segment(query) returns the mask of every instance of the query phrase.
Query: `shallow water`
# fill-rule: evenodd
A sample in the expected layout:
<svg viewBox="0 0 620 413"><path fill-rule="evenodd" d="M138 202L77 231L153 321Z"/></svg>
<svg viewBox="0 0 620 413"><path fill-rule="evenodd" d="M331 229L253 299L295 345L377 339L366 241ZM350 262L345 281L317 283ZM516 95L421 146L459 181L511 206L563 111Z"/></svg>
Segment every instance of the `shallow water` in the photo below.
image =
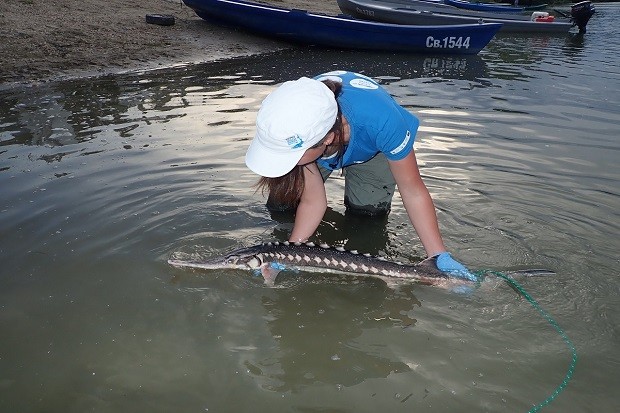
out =
<svg viewBox="0 0 620 413"><path fill-rule="evenodd" d="M278 82L335 68L351 68L377 78L402 103L422 119L416 146L422 173L436 203L444 237L450 249L472 268L502 271L543 267L557 272L555 277L517 279L563 329L579 354L576 370L544 411L605 412L618 411L619 324L618 293L620 178L618 133L620 122L620 50L616 21L620 16L619 4L600 5L583 40L566 37L498 37L477 57L455 58L293 50L203 65L77 81L3 92L0 96L0 332L0 410L60 412L179 411L301 411L305 412L454 411L523 412L547 399L562 384L571 362L571 349L549 322L502 280L490 277L469 295L416 284L393 289L376 280L287 273L277 288L268 288L248 272L198 272L173 269L165 262L172 254L205 257L268 239L285 239L292 226L288 217L270 217L261 195L250 188L257 178L242 163L260 101ZM424 252L397 199L387 220L369 221L343 215L342 180L336 176L329 181L330 208L315 239L410 262L419 259Z"/></svg>

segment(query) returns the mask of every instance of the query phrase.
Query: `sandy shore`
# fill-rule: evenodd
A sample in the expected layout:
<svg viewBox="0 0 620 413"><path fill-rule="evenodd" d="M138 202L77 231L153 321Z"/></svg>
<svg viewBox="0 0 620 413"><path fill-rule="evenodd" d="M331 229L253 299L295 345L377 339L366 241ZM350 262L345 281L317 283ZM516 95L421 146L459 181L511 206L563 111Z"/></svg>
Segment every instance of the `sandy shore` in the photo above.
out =
<svg viewBox="0 0 620 413"><path fill-rule="evenodd" d="M179 0L0 0L0 86L6 87L21 83L28 84L68 78L98 75L133 70L138 70L169 66L177 64L204 62L276 50L288 46L287 44L216 26L205 22ZM263 2L281 6L337 14L339 10L335 0L272 0ZM146 14L174 15L176 23L172 26L162 26L146 23Z"/></svg>

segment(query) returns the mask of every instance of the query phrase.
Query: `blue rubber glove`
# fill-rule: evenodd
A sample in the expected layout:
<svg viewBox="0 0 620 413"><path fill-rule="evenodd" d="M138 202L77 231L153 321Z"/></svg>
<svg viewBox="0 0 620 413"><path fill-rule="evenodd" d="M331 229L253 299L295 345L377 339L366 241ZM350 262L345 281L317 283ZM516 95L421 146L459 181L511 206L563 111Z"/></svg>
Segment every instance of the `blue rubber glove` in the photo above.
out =
<svg viewBox="0 0 620 413"><path fill-rule="evenodd" d="M443 252L436 256L436 265L439 270L446 273L451 276L471 281L477 281L477 277L467 269L464 265L452 258L449 252Z"/></svg>

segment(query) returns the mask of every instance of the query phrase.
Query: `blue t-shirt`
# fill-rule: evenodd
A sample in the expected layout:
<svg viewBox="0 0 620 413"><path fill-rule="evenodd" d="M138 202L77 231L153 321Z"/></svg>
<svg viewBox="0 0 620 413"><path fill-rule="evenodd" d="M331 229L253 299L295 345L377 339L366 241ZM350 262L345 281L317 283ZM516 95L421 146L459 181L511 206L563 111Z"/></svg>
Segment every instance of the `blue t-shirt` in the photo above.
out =
<svg viewBox="0 0 620 413"><path fill-rule="evenodd" d="M412 151L416 133L419 126L419 120L396 102L389 93L371 78L357 73L342 71L333 71L314 77L318 80L330 79L342 83L342 91L337 99L343 114L350 126L350 139L343 155L340 159L330 158L320 158L316 161L322 166L332 170L358 163L366 162L381 152L390 160L401 160Z"/></svg>

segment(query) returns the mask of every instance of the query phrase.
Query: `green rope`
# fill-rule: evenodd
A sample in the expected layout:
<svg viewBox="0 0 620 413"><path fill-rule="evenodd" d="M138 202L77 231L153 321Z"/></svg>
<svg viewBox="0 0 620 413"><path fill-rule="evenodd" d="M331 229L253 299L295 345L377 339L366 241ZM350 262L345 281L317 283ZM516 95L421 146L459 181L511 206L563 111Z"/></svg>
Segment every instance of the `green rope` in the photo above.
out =
<svg viewBox="0 0 620 413"><path fill-rule="evenodd" d="M522 286L513 279L497 271L485 270L475 272L477 278L482 279L487 274L492 274L505 280L508 284L525 297L532 307L536 309L559 334L568 347L572 355L572 359L562 382L557 387L554 392L543 401L531 408L528 413L534 413L539 411L544 407L548 405L555 399L556 399L568 384L573 375L577 361L577 352L575 347L564 331L552 317L538 303L533 297L528 294Z"/></svg>

